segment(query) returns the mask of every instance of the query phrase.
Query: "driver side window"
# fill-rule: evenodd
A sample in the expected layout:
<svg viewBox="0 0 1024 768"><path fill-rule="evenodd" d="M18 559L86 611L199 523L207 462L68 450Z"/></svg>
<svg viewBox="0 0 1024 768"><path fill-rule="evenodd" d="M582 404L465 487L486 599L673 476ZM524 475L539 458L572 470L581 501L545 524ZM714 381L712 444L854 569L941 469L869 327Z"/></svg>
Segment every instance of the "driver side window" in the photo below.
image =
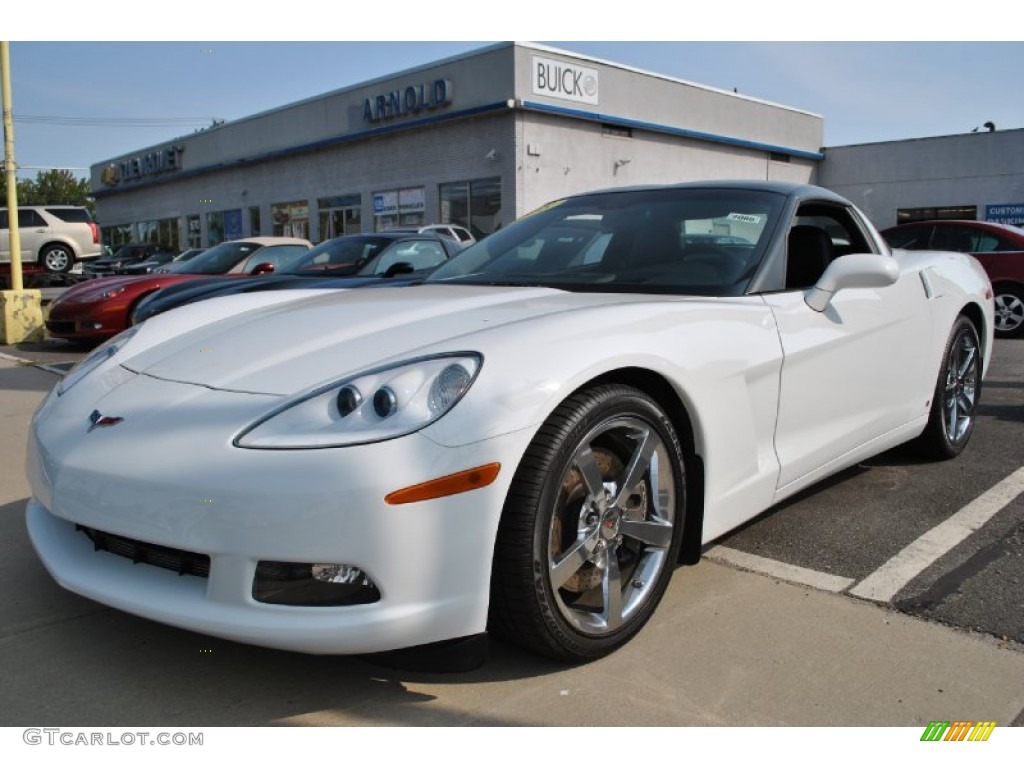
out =
<svg viewBox="0 0 1024 768"><path fill-rule="evenodd" d="M833 259L846 254L873 251L850 212L843 207L825 203L814 203L801 206L788 235L786 263L786 290L802 290L814 286Z"/></svg>

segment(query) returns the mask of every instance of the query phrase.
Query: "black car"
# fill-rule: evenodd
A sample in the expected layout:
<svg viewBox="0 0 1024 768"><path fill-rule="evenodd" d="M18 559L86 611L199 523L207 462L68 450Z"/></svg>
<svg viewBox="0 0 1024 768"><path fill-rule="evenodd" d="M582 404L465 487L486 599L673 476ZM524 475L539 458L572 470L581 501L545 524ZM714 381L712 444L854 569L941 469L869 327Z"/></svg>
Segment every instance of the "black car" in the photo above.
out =
<svg viewBox="0 0 1024 768"><path fill-rule="evenodd" d="M302 288L350 288L378 284L398 285L417 282L465 247L449 238L432 234L386 232L343 236L321 243L285 269L275 270L271 264L254 266L253 273L257 277L214 277L200 278L162 288L142 300L134 310L130 322L134 324L182 305L210 298L256 291Z"/></svg>
<svg viewBox="0 0 1024 768"><path fill-rule="evenodd" d="M121 246L110 256L97 259L86 263L83 269L85 275L92 276L107 276L115 274L125 274L120 271L130 265L158 258L164 258L166 263L173 259L176 254L176 250L167 245L151 243L129 243Z"/></svg>
<svg viewBox="0 0 1024 768"><path fill-rule="evenodd" d="M148 274L165 265L172 262L179 263L187 261L205 250L204 248L193 248L176 255L169 251L161 251L142 261L123 264L115 273L123 275L143 275Z"/></svg>

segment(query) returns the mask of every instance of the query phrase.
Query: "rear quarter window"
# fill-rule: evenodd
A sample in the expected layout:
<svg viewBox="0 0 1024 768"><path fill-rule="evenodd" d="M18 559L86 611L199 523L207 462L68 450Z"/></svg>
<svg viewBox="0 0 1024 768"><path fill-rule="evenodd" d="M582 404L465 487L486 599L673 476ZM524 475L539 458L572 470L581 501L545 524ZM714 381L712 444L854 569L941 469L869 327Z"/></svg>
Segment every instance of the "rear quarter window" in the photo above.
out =
<svg viewBox="0 0 1024 768"><path fill-rule="evenodd" d="M47 213L57 217L63 221L73 223L90 223L92 219L87 209L81 208L46 208Z"/></svg>

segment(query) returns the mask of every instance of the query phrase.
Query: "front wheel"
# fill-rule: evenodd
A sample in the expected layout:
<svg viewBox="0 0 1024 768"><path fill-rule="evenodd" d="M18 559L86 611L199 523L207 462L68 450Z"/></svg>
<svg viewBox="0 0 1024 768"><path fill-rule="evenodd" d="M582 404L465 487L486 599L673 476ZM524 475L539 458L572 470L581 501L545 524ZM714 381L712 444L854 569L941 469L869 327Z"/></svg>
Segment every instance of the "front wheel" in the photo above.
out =
<svg viewBox="0 0 1024 768"><path fill-rule="evenodd" d="M41 255L41 260L48 271L52 273L65 273L69 271L73 265L74 261L74 255L68 246L60 244L52 244L47 246Z"/></svg>
<svg viewBox="0 0 1024 768"><path fill-rule="evenodd" d="M681 544L685 503L685 469L679 440L667 415L648 395L632 387L610 383L571 396L555 410L531 443L514 477L500 523L492 575L490 628L519 645L561 661L582 662L605 656L635 636L650 617L668 585Z"/></svg>
<svg viewBox="0 0 1024 768"><path fill-rule="evenodd" d="M974 429L976 409L981 389L981 374L982 370L981 347L977 331L973 323L966 316L960 316L954 324L945 351L933 398L928 424L917 443L922 452L933 458L946 459L956 457L966 446Z"/></svg>
<svg viewBox="0 0 1024 768"><path fill-rule="evenodd" d="M995 317L994 328L995 336L1003 338L1011 338L1020 335L1024 329L1024 290L1017 288L996 288L994 302L994 313Z"/></svg>

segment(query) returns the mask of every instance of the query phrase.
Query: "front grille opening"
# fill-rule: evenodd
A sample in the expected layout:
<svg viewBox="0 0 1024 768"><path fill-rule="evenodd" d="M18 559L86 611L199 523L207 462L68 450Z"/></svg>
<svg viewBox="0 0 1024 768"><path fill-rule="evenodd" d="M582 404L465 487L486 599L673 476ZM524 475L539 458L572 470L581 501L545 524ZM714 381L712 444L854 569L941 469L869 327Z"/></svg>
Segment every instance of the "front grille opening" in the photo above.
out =
<svg viewBox="0 0 1024 768"><path fill-rule="evenodd" d="M100 550L129 559L136 564L143 563L173 571L181 575L191 575L208 579L210 566L209 556L149 543L109 533L76 524L76 530L82 531L93 543L95 550Z"/></svg>

